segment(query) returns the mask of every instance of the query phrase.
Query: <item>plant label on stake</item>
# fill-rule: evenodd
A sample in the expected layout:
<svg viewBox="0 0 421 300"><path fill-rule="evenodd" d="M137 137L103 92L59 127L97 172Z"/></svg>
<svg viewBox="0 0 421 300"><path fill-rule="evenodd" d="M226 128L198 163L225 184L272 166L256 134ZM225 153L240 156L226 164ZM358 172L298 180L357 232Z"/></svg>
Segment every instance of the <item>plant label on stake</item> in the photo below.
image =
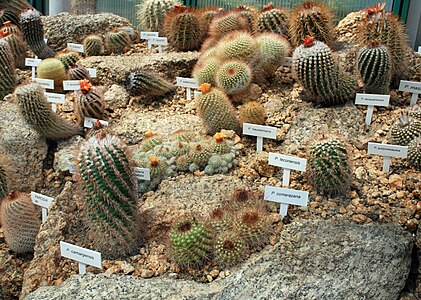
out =
<svg viewBox="0 0 421 300"><path fill-rule="evenodd" d="M73 91L80 90L80 81L78 80L67 80L63 81L63 89L66 91Z"/></svg>
<svg viewBox="0 0 421 300"><path fill-rule="evenodd" d="M102 269L102 264L101 253L99 252L84 248L68 243L60 241L60 248L61 256L77 261L79 266L79 274L83 275L86 274L86 266L88 265L93 266L97 268Z"/></svg>
<svg viewBox="0 0 421 300"><path fill-rule="evenodd" d="M288 187L290 182L290 174L291 170L295 170L303 172L306 170L307 160L302 158L273 153L270 152L268 162L269 165L275 166L283 168L283 177L282 184L284 187ZM280 211L281 215L286 215L288 208L288 204L281 203Z"/></svg>
<svg viewBox="0 0 421 300"><path fill-rule="evenodd" d="M81 53L84 53L84 46L81 44L71 43L67 43L67 49Z"/></svg>
<svg viewBox="0 0 421 300"><path fill-rule="evenodd" d="M199 87L199 86L196 80L193 78L176 77L177 82L177 86L186 88L186 98L187 100L191 100L191 89L195 89Z"/></svg>
<svg viewBox="0 0 421 300"><path fill-rule="evenodd" d="M159 33L157 32L141 32L141 39L145 39L148 40L148 50L150 50L152 45L149 41L150 39L154 37L158 37L159 35Z"/></svg>
<svg viewBox="0 0 421 300"><path fill-rule="evenodd" d="M100 124L104 126L108 126L109 123L106 121L93 118L91 118L85 117L84 122L84 127L87 128L93 128L95 124L95 123L99 122Z"/></svg>
<svg viewBox="0 0 421 300"><path fill-rule="evenodd" d="M87 70L89 74L90 77L92 78L96 78L97 76L97 69L91 68L87 68Z"/></svg>
<svg viewBox="0 0 421 300"><path fill-rule="evenodd" d="M162 53L162 46L164 46L168 45L168 39L165 37L153 37L148 40L148 47L149 49L149 44L152 45L157 45L158 47L158 52L161 53Z"/></svg>
<svg viewBox="0 0 421 300"><path fill-rule="evenodd" d="M421 82L406 81L402 80L401 79L399 87L399 91L408 92L412 93L411 101L410 104L411 106L416 104L418 99L418 95L421 94Z"/></svg>
<svg viewBox="0 0 421 300"><path fill-rule="evenodd" d="M54 89L54 80L49 79L35 78L34 77L34 81L35 81L39 84L45 89Z"/></svg>
<svg viewBox="0 0 421 300"><path fill-rule="evenodd" d="M369 125L371 124L374 107L375 106L388 106L389 104L390 99L390 95L370 94L365 94L357 93L356 95L355 104L358 105L364 105L368 106L365 121L366 124Z"/></svg>
<svg viewBox="0 0 421 300"><path fill-rule="evenodd" d="M389 172L391 159L392 157L401 158L407 158L408 154L408 147L406 146L391 145L387 144L375 143L369 142L368 145L368 154L371 154L383 156L383 171L388 172Z"/></svg>
<svg viewBox="0 0 421 300"><path fill-rule="evenodd" d="M25 66L29 66L32 67L32 79L33 81L36 77L36 68L42 61L41 59L35 58L25 58Z"/></svg>
<svg viewBox="0 0 421 300"><path fill-rule="evenodd" d="M269 186L265 186L264 193L264 200L269 201L275 202L283 204L303 206L301 207L307 207L309 193L306 191L302 191L284 188L275 187ZM282 219L286 216L287 212L280 210L280 212Z"/></svg>
<svg viewBox="0 0 421 300"><path fill-rule="evenodd" d="M65 104L65 95L61 94L53 93L49 93L45 92L45 94L47 97L48 102L52 103L52 108L53 112L56 112L57 108L57 104Z"/></svg>
<svg viewBox="0 0 421 300"><path fill-rule="evenodd" d="M149 181L150 179L150 169L146 168L142 168L136 167L134 168L134 172L136 176L139 180L145 180Z"/></svg>
<svg viewBox="0 0 421 300"><path fill-rule="evenodd" d="M263 149L263 138L276 139L277 129L276 127L273 127L261 125L247 123L243 123L243 134L246 135L253 136L257 137L257 151L262 151Z"/></svg>
<svg viewBox="0 0 421 300"><path fill-rule="evenodd" d="M35 192L31 192L31 199L32 203L41 207L42 207L42 223L45 223L47 218L48 210L54 198L43 195Z"/></svg>

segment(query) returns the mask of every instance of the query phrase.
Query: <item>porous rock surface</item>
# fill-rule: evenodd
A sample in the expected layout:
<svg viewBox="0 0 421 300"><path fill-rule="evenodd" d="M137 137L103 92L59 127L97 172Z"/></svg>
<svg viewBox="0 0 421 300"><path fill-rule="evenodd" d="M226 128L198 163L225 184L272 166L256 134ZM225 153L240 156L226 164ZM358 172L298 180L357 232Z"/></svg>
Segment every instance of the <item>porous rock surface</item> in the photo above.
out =
<svg viewBox="0 0 421 300"><path fill-rule="evenodd" d="M147 280L143 280L129 276L113 276L95 275L75 276L69 279L60 287L43 287L26 297L27 300L44 299L57 300L68 299L254 299L330 299L357 300L361 299L384 300L396 300L403 286L410 267L410 257L413 241L411 235L395 225L357 225L346 222L312 221L298 221L285 227L282 233L281 241L274 246L269 246L263 251L253 256L224 280L218 280L207 285L191 282L160 277Z"/></svg>

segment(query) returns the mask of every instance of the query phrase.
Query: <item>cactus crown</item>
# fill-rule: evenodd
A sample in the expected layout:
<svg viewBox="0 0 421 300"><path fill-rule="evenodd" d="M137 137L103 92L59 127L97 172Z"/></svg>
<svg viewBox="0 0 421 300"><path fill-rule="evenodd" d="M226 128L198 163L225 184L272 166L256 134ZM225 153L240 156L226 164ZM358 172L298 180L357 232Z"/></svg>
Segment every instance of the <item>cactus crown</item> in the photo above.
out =
<svg viewBox="0 0 421 300"><path fill-rule="evenodd" d="M303 41L304 47L309 48L307 47L311 47L315 44L314 43L315 38L310 36L307 36Z"/></svg>
<svg viewBox="0 0 421 300"><path fill-rule="evenodd" d="M368 7L365 11L369 16L374 15L378 15L376 14L382 13L386 5L386 2L382 2L384 3L377 3L374 7L373 5Z"/></svg>
<svg viewBox="0 0 421 300"><path fill-rule="evenodd" d="M92 85L89 80L85 79L80 81L79 80L80 89L83 93L87 93L91 90L92 86Z"/></svg>
<svg viewBox="0 0 421 300"><path fill-rule="evenodd" d="M211 84L207 83L203 83L205 84L201 84L198 89L198 90L204 94L208 93L211 89Z"/></svg>

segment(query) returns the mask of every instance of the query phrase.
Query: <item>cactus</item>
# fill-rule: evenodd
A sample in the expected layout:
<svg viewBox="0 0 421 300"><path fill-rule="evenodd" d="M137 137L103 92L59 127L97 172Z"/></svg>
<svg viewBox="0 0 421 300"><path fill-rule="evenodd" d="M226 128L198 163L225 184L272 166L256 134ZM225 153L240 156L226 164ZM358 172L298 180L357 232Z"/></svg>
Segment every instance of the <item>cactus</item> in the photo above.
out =
<svg viewBox="0 0 421 300"><path fill-rule="evenodd" d="M216 42L226 35L235 31L247 31L249 25L247 19L237 12L226 12L215 16L209 26L209 36L213 42Z"/></svg>
<svg viewBox="0 0 421 300"><path fill-rule="evenodd" d="M107 50L111 53L115 53L117 54L125 52L131 44L131 40L130 36L126 31L122 30L121 31L116 28L112 31L107 33L105 37L105 45Z"/></svg>
<svg viewBox="0 0 421 300"><path fill-rule="evenodd" d="M330 46L334 46L334 25L333 23L334 15L330 9L325 5L319 2L307 1L302 4L295 7L290 16L289 21L289 26L292 44L298 47L302 42L308 35Z"/></svg>
<svg viewBox="0 0 421 300"><path fill-rule="evenodd" d="M227 232L217 235L215 242L214 250L215 260L216 262L225 266L231 266L237 263L243 259L245 255L246 247L245 243L241 236L237 234L229 232Z"/></svg>
<svg viewBox="0 0 421 300"><path fill-rule="evenodd" d="M280 8L275 8L272 3L266 4L263 10L259 15L255 25L255 32L271 32L288 37L289 35L288 21L288 17L287 13L284 9Z"/></svg>
<svg viewBox="0 0 421 300"><path fill-rule="evenodd" d="M207 144L202 142L193 142L190 146L190 150L188 154L187 155L189 161L192 164L189 169L193 172L197 169L205 167L209 160L212 154Z"/></svg>
<svg viewBox="0 0 421 300"><path fill-rule="evenodd" d="M55 58L49 58L44 60L37 66L37 77L40 78L54 80L54 90L59 91L63 91L63 81L67 79L67 75L65 67L63 63L59 60Z"/></svg>
<svg viewBox="0 0 421 300"><path fill-rule="evenodd" d="M410 142L408 146L408 161L417 168L420 169L421 169L421 137L417 137Z"/></svg>
<svg viewBox="0 0 421 300"><path fill-rule="evenodd" d="M234 32L227 35L218 42L216 51L215 56L222 60L233 59L237 59L246 62L251 62L255 58L258 53L258 46L255 41L253 37L249 33L245 32Z"/></svg>
<svg viewBox="0 0 421 300"><path fill-rule="evenodd" d="M9 34L14 34L19 36L22 37L22 33L18 26L13 24L11 21L7 21L1 24L3 24L3 27L0 28L0 36L6 36Z"/></svg>
<svg viewBox="0 0 421 300"><path fill-rule="evenodd" d="M241 124L246 123L256 124L261 125L265 124L266 116L266 111L263 105L259 102L255 101L245 103L239 110L240 122Z"/></svg>
<svg viewBox="0 0 421 300"><path fill-rule="evenodd" d="M86 56L97 56L101 55L104 51L104 43L102 37L98 35L92 34L93 35L89 35L84 39L83 43L84 47L84 52Z"/></svg>
<svg viewBox="0 0 421 300"><path fill-rule="evenodd" d="M217 7L208 7L203 11L202 11L200 16L202 25L203 27L203 31L207 37L208 34L210 25L215 16L217 16L219 8Z"/></svg>
<svg viewBox="0 0 421 300"><path fill-rule="evenodd" d="M247 31L252 32L253 32L254 28L255 21L257 17L258 13L258 10L255 8L251 6L245 5L239 5L233 10L237 12L246 19L248 24Z"/></svg>
<svg viewBox="0 0 421 300"><path fill-rule="evenodd" d="M251 206L240 209L236 214L233 221L234 225L233 226L238 230L238 234L245 240L247 244L253 246L261 244L264 242L268 235L268 232L270 228L266 208L261 204L256 204Z"/></svg>
<svg viewBox="0 0 421 300"><path fill-rule="evenodd" d="M97 13L96 12L96 0L71 0L71 12L76 15L93 14Z"/></svg>
<svg viewBox="0 0 421 300"><path fill-rule="evenodd" d="M15 67L14 58L10 47L8 42L4 39L0 39L0 79L1 77L0 86L0 102L7 95L13 92L17 81Z"/></svg>
<svg viewBox="0 0 421 300"><path fill-rule="evenodd" d="M203 27L200 21L198 12L196 10L177 5L174 10L166 14L165 18L164 27L165 36L167 36L170 45L174 47L176 51L190 51L199 50L199 49L204 37Z"/></svg>
<svg viewBox="0 0 421 300"><path fill-rule="evenodd" d="M219 60L211 57L212 58L204 59L200 59L195 66L193 70L193 76L197 81L199 85L204 83L215 84L215 79L214 79L216 71L219 65Z"/></svg>
<svg viewBox="0 0 421 300"><path fill-rule="evenodd" d="M22 33L26 42L33 53L41 59L49 58L55 56L56 52L47 45L44 40L44 32L40 13L34 9L30 9L20 14Z"/></svg>
<svg viewBox="0 0 421 300"><path fill-rule="evenodd" d="M127 91L133 96L138 96L142 95L147 96L154 96L158 97L166 94L175 90L176 88L173 84L160 77L145 71L137 70L130 72L126 75L125 86Z"/></svg>
<svg viewBox="0 0 421 300"><path fill-rule="evenodd" d="M74 111L78 122L81 126L84 122L85 117L89 117L98 119L102 119L105 109L105 101L102 93L96 87L92 87L91 83L86 79L80 81L80 90L75 93Z"/></svg>
<svg viewBox="0 0 421 300"><path fill-rule="evenodd" d="M1 201L0 206L0 217L6 243L13 252L20 253L24 253L33 252L35 244L35 239L41 224L35 207L30 198L27 194L12 192Z"/></svg>
<svg viewBox="0 0 421 300"><path fill-rule="evenodd" d="M17 14L11 10L10 9L2 8L4 9L0 9L0 24L4 24L7 22L9 22L14 25L18 27L20 24L19 14Z"/></svg>
<svg viewBox="0 0 421 300"><path fill-rule="evenodd" d="M163 27L165 14L174 8L178 1L174 0L145 0L142 4L138 6L137 15L137 19L139 23L139 26L142 31L157 31L160 35L164 35Z"/></svg>
<svg viewBox="0 0 421 300"><path fill-rule="evenodd" d="M250 66L244 62L232 60L228 60L221 65L217 72L215 76L217 86L229 95L236 94L240 93L246 90L249 86L251 82L252 76L252 72Z"/></svg>
<svg viewBox="0 0 421 300"><path fill-rule="evenodd" d="M291 50L288 40L281 36L277 34L271 33L262 33L257 36L256 40L260 48L259 59L257 66L253 69L257 70L261 70L265 75L269 75L275 72L279 67L283 65L285 59Z"/></svg>
<svg viewBox="0 0 421 300"><path fill-rule="evenodd" d="M85 79L90 81L91 79L89 73L89 72L84 66L77 64L76 65L68 69L67 73L67 77L71 80L83 80Z"/></svg>
<svg viewBox="0 0 421 300"><path fill-rule="evenodd" d="M50 106L44 93L44 89L38 84L33 82L19 86L15 91L15 97L19 107L20 112L26 121L32 128L43 136L50 139L65 139L77 134L82 134L83 132L81 128L75 124L61 118L56 114L52 112Z"/></svg>
<svg viewBox="0 0 421 300"><path fill-rule="evenodd" d="M421 107L417 105L414 105L410 108L412 109L408 112L408 116L410 117L418 120L421 121Z"/></svg>
<svg viewBox="0 0 421 300"><path fill-rule="evenodd" d="M17 67L21 68L25 67L25 61L27 48L26 44L21 36L17 34L13 34L5 33L2 30L0 33L0 38L3 34L3 39L9 44L11 51L13 55L14 61Z"/></svg>
<svg viewBox="0 0 421 300"><path fill-rule="evenodd" d="M391 129L391 135L392 143L394 144L406 146L414 139L421 136L421 121L408 116L408 112L403 112L400 117L396 120Z"/></svg>
<svg viewBox="0 0 421 300"><path fill-rule="evenodd" d="M260 200L257 194L253 192L246 189L236 189L232 194L228 202L228 206L229 210L234 211L239 211L242 209L254 206L259 204L258 200Z"/></svg>
<svg viewBox="0 0 421 300"><path fill-rule="evenodd" d="M207 224L208 222L214 232L219 233L225 232L231 226L232 222L232 218L230 212L224 207L219 207L217 208L212 210L207 219Z"/></svg>
<svg viewBox="0 0 421 300"><path fill-rule="evenodd" d="M66 49L64 49L55 56L56 59L60 60L65 67L66 71L67 70L75 65L81 58L80 54L78 52Z"/></svg>
<svg viewBox="0 0 421 300"><path fill-rule="evenodd" d="M9 193L10 181L9 173L10 175L9 161L5 156L1 155L0 156L0 201Z"/></svg>
<svg viewBox="0 0 421 300"><path fill-rule="evenodd" d="M336 138L332 137L323 137L311 146L309 152L309 179L318 192L332 196L334 196L346 193L350 188L352 180L352 171L349 159L348 150L345 144Z"/></svg>
<svg viewBox="0 0 421 300"><path fill-rule="evenodd" d="M357 59L357 67L360 75L364 83L366 93L381 94L389 94L389 87L391 80L391 60L389 52L386 47L375 42L371 42L369 46L365 46L359 51Z"/></svg>
<svg viewBox="0 0 421 300"><path fill-rule="evenodd" d="M83 194L89 227L92 232L94 248L101 251L103 255L112 258L129 255L136 252L139 241L138 229L139 217L136 206L136 183L131 165L125 153L125 147L118 138L100 132L96 136L92 136L88 141L81 146L78 158L78 173L80 177L78 183Z"/></svg>
<svg viewBox="0 0 421 300"><path fill-rule="evenodd" d="M238 133L240 130L240 125L236 115L236 111L229 99L222 90L215 88L211 89L209 84L203 84L198 88L202 92L197 101L197 109L198 113L201 118L203 123L209 134L215 134L223 129L232 130Z"/></svg>
<svg viewBox="0 0 421 300"><path fill-rule="evenodd" d="M137 166L142 168L146 168L150 170L150 180L138 180L138 184L139 186L138 191L141 193L145 193L152 190L156 189L161 181L165 179L172 174L170 170L165 157L159 155L155 155L155 153L151 152L144 153L140 152L136 152L133 156L133 160Z"/></svg>
<svg viewBox="0 0 421 300"><path fill-rule="evenodd" d="M345 74L334 61L331 52L330 48L323 43L315 40L308 36L304 41L304 44L295 49L293 56L293 71L296 77L305 88L310 97L310 100L321 106L330 106L344 103L349 99L353 99L355 94L356 86L356 81L350 76Z"/></svg>
<svg viewBox="0 0 421 300"><path fill-rule="evenodd" d="M33 8L29 3L28 1L24 0L0 0L0 8L5 8L10 10L16 13L17 14L19 14L26 9L33 9Z"/></svg>
<svg viewBox="0 0 421 300"><path fill-rule="evenodd" d="M173 227L170 233L170 246L172 259L179 265L186 265L197 264L208 258L212 249L212 237L207 227L202 222L189 218L180 221Z"/></svg>

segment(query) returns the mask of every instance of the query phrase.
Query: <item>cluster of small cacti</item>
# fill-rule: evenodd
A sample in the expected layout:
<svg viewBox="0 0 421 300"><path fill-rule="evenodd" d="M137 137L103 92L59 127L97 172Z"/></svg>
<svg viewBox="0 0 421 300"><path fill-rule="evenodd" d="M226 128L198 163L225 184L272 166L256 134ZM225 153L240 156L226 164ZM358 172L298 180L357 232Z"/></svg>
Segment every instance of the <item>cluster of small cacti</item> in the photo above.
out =
<svg viewBox="0 0 421 300"><path fill-rule="evenodd" d="M95 118L98 119L102 119L105 109L105 102L102 91L97 87L93 87L89 80L85 79L80 81L80 90L75 92L74 112L78 123L82 125L84 122L85 117Z"/></svg>
<svg viewBox="0 0 421 300"><path fill-rule="evenodd" d="M96 4L97 0L71 0L71 9L72 13L77 15L88 14L95 14L96 12Z"/></svg>
<svg viewBox="0 0 421 300"><path fill-rule="evenodd" d="M4 39L0 39L0 79L1 77L0 86L0 101L2 101L5 96L13 92L16 85L17 79L15 68L14 59L13 54L8 42Z"/></svg>
<svg viewBox="0 0 421 300"><path fill-rule="evenodd" d="M25 60L27 48L25 41L23 39L22 34L20 30L17 26L12 24L10 21L3 22L4 26L0 30L0 39L7 41L11 49L14 59L16 67L22 68L25 64Z"/></svg>
<svg viewBox="0 0 421 300"><path fill-rule="evenodd" d="M173 9L178 2L179 1L173 0L145 0L142 4L138 6L137 17L139 24L140 29L143 31L147 31L158 32L162 35L164 34L163 28L164 20L166 13Z"/></svg>
<svg viewBox="0 0 421 300"><path fill-rule="evenodd" d="M154 96L158 97L174 91L176 88L173 84L162 78L152 73L140 70L135 70L130 72L126 75L125 86L127 91L133 96L142 96L140 95L149 96Z"/></svg>
<svg viewBox="0 0 421 300"><path fill-rule="evenodd" d="M83 43L84 47L84 52L86 56L97 56L101 55L104 51L104 43L102 37L98 35L92 34L93 35L89 35L84 39Z"/></svg>
<svg viewBox="0 0 421 300"><path fill-rule="evenodd" d="M107 33L105 37L105 45L108 52L117 54L122 53L128 50L128 49L131 44L131 40L130 36L126 31L115 28L113 31Z"/></svg>

